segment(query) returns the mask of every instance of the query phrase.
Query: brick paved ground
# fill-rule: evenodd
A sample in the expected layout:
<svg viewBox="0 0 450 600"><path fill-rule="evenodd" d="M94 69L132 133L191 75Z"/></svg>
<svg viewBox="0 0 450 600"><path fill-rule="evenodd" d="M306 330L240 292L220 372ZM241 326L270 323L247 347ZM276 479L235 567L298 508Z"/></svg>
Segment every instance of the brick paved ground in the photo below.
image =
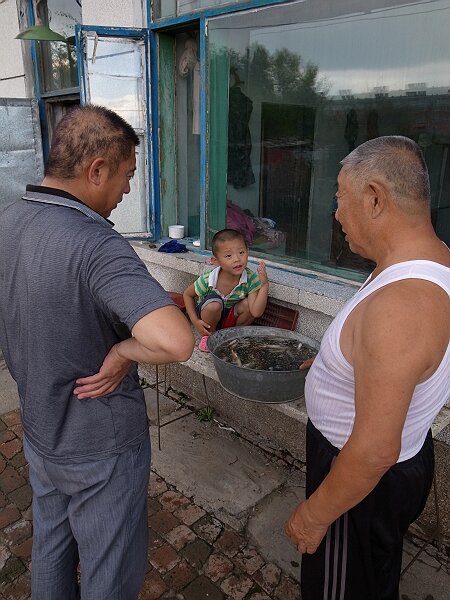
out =
<svg viewBox="0 0 450 600"><path fill-rule="evenodd" d="M152 473L149 491L149 515L148 520L150 539L148 570L140 598L146 600L173 598L180 600L219 600L223 599L244 600L300 600L298 584L287 576L273 563L266 563L263 559L241 534L223 523L168 485L164 480ZM30 596L30 562L32 538L31 489L29 485L27 468L22 449L22 430L18 410L0 416L0 598L6 600L28 600Z"/></svg>

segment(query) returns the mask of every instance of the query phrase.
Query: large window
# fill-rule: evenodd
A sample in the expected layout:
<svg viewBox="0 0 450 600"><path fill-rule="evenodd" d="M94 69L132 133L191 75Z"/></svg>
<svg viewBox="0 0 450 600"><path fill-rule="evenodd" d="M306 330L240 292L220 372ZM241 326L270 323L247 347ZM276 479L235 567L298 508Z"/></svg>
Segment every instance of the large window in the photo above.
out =
<svg viewBox="0 0 450 600"><path fill-rule="evenodd" d="M162 235L168 235L168 226L177 223L185 225L186 236L199 239L200 231L200 71L198 29L191 29L173 34L162 33L158 35L159 62L159 156L161 183L160 190L162 208L161 231Z"/></svg>
<svg viewBox="0 0 450 600"><path fill-rule="evenodd" d="M334 218L336 182L340 161L354 148L368 139L382 135L401 134L412 138L422 147L429 168L432 188L432 219L438 235L450 245L450 64L450 1L416 2L304 0L215 18L208 21L207 71L208 75L208 182L207 239L226 224L245 231L252 252L286 262L357 278L372 267L369 262L351 253Z"/></svg>
<svg viewBox="0 0 450 600"><path fill-rule="evenodd" d="M74 106L79 104L78 71L75 40L75 26L81 22L81 0L35 0L37 21L47 25L54 31L65 37L67 41L39 41L37 46L38 50L38 58L40 95L45 107L45 122L43 128L45 139L43 144L46 149L51 141L52 133L56 125L62 116Z"/></svg>
<svg viewBox="0 0 450 600"><path fill-rule="evenodd" d="M43 17L43 21L53 30L65 37L67 41L40 42L39 46L41 73L41 92L51 92L78 87L78 78L75 39L75 25L81 22L81 0L46 0L46 2L37 2L37 8Z"/></svg>
<svg viewBox="0 0 450 600"><path fill-rule="evenodd" d="M209 8L214 8L226 5L237 4L248 1L249 0L155 0L153 7L153 18L155 19L179 16L195 12L196 11Z"/></svg>
<svg viewBox="0 0 450 600"><path fill-rule="evenodd" d="M140 140L140 144L136 149L136 172L130 183L131 189L126 202L119 204L111 214L111 219L119 232L126 234L147 234L152 232L153 224L150 219L154 212L149 210L149 167L147 129L148 111L148 90L147 77L148 45L147 36L143 33L129 30L129 36L115 36L113 31L100 27L93 31L82 31L82 45L84 57L84 102L105 106L121 115L134 129Z"/></svg>

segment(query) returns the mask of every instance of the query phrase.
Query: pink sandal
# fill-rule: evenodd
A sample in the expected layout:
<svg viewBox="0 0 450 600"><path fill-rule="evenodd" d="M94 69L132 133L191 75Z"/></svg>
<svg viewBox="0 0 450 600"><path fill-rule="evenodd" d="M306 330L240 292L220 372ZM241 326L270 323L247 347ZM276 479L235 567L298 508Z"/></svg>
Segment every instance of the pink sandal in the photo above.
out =
<svg viewBox="0 0 450 600"><path fill-rule="evenodd" d="M207 345L208 336L203 336L200 341L198 347L201 352L205 352L205 353L209 352Z"/></svg>

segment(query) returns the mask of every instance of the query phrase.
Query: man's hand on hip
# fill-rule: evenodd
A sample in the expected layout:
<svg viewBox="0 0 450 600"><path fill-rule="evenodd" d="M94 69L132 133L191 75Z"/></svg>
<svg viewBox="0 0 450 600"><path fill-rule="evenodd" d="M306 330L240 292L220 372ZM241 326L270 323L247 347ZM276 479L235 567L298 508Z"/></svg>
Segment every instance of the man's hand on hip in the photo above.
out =
<svg viewBox="0 0 450 600"><path fill-rule="evenodd" d="M127 373L132 361L120 356L117 350L118 344L114 345L106 356L98 373L90 376L79 378L76 381L77 386L72 393L79 399L94 398L106 395L114 391L124 378Z"/></svg>

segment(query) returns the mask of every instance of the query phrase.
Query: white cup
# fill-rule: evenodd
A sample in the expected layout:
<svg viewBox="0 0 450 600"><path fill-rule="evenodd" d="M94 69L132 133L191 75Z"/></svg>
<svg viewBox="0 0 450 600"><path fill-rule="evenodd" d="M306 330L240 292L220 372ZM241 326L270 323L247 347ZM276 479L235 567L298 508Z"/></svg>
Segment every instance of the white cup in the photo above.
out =
<svg viewBox="0 0 450 600"><path fill-rule="evenodd" d="M183 239L185 230L184 225L170 225L168 228L168 233L170 238L175 239Z"/></svg>

